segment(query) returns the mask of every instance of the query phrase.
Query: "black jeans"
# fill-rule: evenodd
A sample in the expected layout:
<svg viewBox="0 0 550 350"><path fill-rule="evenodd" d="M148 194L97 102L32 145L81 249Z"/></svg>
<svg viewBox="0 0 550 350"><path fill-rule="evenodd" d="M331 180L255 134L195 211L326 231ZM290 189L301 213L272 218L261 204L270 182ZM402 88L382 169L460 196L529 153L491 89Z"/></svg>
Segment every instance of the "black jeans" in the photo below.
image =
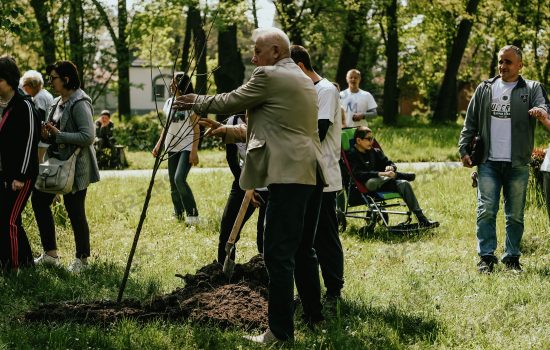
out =
<svg viewBox="0 0 550 350"><path fill-rule="evenodd" d="M32 190L34 186L34 181L26 180L22 189L17 191L11 190L11 184L0 180L0 269L12 269L16 270L20 267L29 266L33 266L33 257L29 242L25 231L22 225L21 214L24 209Z"/></svg>
<svg viewBox="0 0 550 350"><path fill-rule="evenodd" d="M87 188L75 193L71 193L63 195L64 205L71 223L74 235L76 247L76 258L82 259L90 256L90 235L85 210L85 203ZM31 200L40 235L41 240L44 251L57 250L55 227L53 215L51 209L51 205L56 195L38 191L34 191Z"/></svg>
<svg viewBox="0 0 550 350"><path fill-rule="evenodd" d="M315 238L314 246L318 259L321 271L328 296L339 297L344 283L344 258L342 246L339 236L338 229L338 223L336 215L336 196L337 192L323 192L319 221Z"/></svg>
<svg viewBox="0 0 550 350"><path fill-rule="evenodd" d="M169 152L168 165L169 180L170 180L171 195L174 208L174 212L177 217L182 217L184 210L187 216L198 216L198 211L193 193L187 181L188 174L192 166L189 162L190 151L183 151L179 152Z"/></svg>
<svg viewBox="0 0 550 350"><path fill-rule="evenodd" d="M264 236L264 258L269 277L268 323L271 330L278 339L285 340L294 337L294 326L293 322L294 310L294 281L300 296L305 319L313 322L324 319L321 313L322 307L320 300L320 283L317 258L313 247L319 214L322 192L322 186L296 184L271 184L269 188L269 198L266 214L266 224Z"/></svg>
<svg viewBox="0 0 550 350"><path fill-rule="evenodd" d="M226 256L225 247L230 235L231 231L246 192L239 187L238 180L234 180L231 189L224 211L221 221L220 228L218 250L218 263L223 264ZM256 240L259 254L263 252L263 242L266 206L265 204L260 206L257 224L257 233ZM255 208L250 204L244 217L242 225L237 237L236 242L240 239L240 233L244 225L254 212ZM257 191L265 203L268 201L268 191ZM235 249L232 254L231 259L235 260Z"/></svg>

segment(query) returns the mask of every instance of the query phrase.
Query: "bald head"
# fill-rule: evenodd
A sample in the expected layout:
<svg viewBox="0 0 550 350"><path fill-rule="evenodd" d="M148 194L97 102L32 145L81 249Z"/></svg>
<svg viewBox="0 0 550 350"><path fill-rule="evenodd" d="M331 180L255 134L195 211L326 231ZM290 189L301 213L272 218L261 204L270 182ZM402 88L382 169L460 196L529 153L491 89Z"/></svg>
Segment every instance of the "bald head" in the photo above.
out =
<svg viewBox="0 0 550 350"><path fill-rule="evenodd" d="M257 66L262 66L273 65L280 60L286 58L290 57L290 41L287 35L282 30L275 28L259 28L254 30L252 38L255 42L254 55L251 62Z"/></svg>

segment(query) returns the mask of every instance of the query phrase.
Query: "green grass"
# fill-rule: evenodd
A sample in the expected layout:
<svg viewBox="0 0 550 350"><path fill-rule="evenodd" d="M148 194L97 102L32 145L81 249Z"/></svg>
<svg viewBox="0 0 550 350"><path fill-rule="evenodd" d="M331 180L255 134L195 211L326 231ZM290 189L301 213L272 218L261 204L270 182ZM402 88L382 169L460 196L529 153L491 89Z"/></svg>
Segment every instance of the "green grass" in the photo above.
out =
<svg viewBox="0 0 550 350"><path fill-rule="evenodd" d="M532 206L527 207L522 260L527 271L519 275L506 272L499 263L496 274L482 277L476 273L475 190L471 188L468 168L442 171L419 172L413 186L428 217L442 222L441 227L428 233L403 236L390 234L380 227L369 237L358 236L361 220L351 221L347 232L342 234L346 262L344 296L338 315L332 315L323 330L317 333L311 332L298 321L294 349L493 349L550 348L550 256L549 223L543 210ZM22 348L79 349L249 349L255 347L240 338L244 332L237 330L221 331L213 325L208 326L160 321L144 324L128 320L106 327L72 324L28 324L20 321L21 314L42 302L81 300L116 299L118 288L140 213L148 179L111 179L90 186L87 201L87 212L91 229L92 269L79 276L73 276L63 269L43 268L23 270L17 275L0 276L0 349ZM199 228L187 228L172 218L168 181L164 176L157 180L147 218L136 254L125 297L144 299L173 290L182 284L174 273L192 273L215 259L219 222L230 185L230 174L222 170L205 174L190 174L189 180L197 198L200 214L205 221ZM242 239L238 244L237 262L245 262L255 254L255 215L244 229ZM58 242L63 264L69 264L74 253L74 242L70 225L59 220ZM32 214L27 207L24 219L35 255L40 252L40 243ZM498 226L499 250L502 246L504 226L501 212Z"/></svg>
<svg viewBox="0 0 550 350"><path fill-rule="evenodd" d="M225 151L216 149L199 150L199 163L196 167L207 168L212 168L227 167L227 163L225 157ZM150 152L142 151L131 151L125 150L129 163L129 169L152 169L154 163L154 159ZM160 168L167 168L167 162L163 162Z"/></svg>

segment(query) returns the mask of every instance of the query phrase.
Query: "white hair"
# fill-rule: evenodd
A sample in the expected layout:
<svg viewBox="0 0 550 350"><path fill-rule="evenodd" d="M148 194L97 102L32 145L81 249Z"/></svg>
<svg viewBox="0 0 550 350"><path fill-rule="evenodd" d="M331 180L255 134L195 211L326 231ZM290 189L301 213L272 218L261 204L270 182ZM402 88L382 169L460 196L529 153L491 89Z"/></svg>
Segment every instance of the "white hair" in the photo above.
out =
<svg viewBox="0 0 550 350"><path fill-rule="evenodd" d="M253 41L256 42L259 38L268 37L272 38L276 38L282 41L282 42L286 43L287 47L290 48L290 41L288 37L285 32L284 32L280 29L273 27L264 27L262 28L258 28L253 31L252 36Z"/></svg>
<svg viewBox="0 0 550 350"><path fill-rule="evenodd" d="M42 74L35 70L28 70L30 71L26 71L20 79L20 84L21 86L26 85L30 85L31 87L38 88L42 88L44 84L44 80L43 79Z"/></svg>

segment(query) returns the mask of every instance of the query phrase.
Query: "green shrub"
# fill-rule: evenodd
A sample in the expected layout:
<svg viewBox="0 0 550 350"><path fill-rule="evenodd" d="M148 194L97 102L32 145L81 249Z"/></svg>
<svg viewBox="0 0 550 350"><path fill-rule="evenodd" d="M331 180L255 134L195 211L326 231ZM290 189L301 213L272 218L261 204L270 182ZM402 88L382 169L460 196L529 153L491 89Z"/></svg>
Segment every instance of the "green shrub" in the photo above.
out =
<svg viewBox="0 0 550 350"><path fill-rule="evenodd" d="M114 134L118 144L125 145L130 150L139 150L144 151L153 149L160 135L162 127L155 111L144 115L133 116L129 121L115 123Z"/></svg>

